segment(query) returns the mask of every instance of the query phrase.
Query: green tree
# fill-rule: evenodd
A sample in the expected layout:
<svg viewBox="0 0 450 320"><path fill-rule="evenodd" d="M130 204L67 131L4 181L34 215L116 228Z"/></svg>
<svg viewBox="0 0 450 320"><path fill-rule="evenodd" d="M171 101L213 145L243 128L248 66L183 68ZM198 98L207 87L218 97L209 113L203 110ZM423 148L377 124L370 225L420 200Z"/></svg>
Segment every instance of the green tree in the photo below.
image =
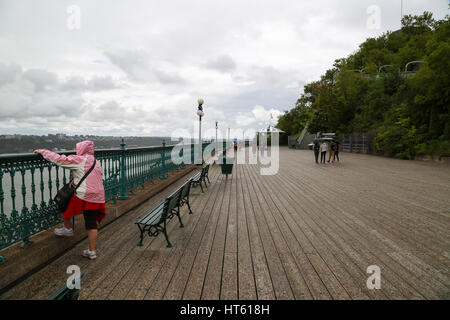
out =
<svg viewBox="0 0 450 320"><path fill-rule="evenodd" d="M376 132L376 145L380 152L402 158L412 159L418 153L430 153L444 155L450 154L450 119L449 115L450 97L450 26L449 15L437 22L429 11L418 16L404 15L401 29L393 32L388 32L376 38L370 38L360 45L357 51L345 58L336 59L331 69L326 71L320 80L305 85L304 92L297 101L295 107L280 117L277 127L293 135L298 135L306 126L310 132L334 132L338 133L369 132ZM412 61L425 61L425 63L410 64L407 69L414 73L404 74L406 64Z"/></svg>

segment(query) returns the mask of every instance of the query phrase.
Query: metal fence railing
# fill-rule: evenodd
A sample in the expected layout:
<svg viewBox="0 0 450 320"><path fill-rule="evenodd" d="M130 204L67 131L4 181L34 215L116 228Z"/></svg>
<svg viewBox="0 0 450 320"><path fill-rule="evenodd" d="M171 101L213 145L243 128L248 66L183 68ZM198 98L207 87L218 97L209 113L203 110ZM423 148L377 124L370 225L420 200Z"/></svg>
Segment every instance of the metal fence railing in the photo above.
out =
<svg viewBox="0 0 450 320"><path fill-rule="evenodd" d="M22 240L24 248L31 244L30 236L39 232L44 231L62 221L61 216L53 200L55 194L70 178L70 172L44 159L40 154L12 154L10 155L0 155L0 250ZM105 200L113 202L117 199L126 199L132 190L141 187L157 178L165 179L168 173L180 168L184 168L186 163L194 163L194 144L186 145L181 150L181 155L186 150L190 150L190 157L185 157L183 163L177 164L172 159L172 150L175 146L166 146L164 142L162 146L127 149L123 140L119 149L95 150L95 157L101 164L103 171L103 180L105 192ZM209 144L202 143L202 151ZM61 154L73 154L76 152L61 152ZM0 264L6 260L0 256Z"/></svg>
<svg viewBox="0 0 450 320"><path fill-rule="evenodd" d="M372 133L363 133L361 134L344 134L340 135L341 151L357 153L374 154L376 153L376 149L374 141L376 134Z"/></svg>

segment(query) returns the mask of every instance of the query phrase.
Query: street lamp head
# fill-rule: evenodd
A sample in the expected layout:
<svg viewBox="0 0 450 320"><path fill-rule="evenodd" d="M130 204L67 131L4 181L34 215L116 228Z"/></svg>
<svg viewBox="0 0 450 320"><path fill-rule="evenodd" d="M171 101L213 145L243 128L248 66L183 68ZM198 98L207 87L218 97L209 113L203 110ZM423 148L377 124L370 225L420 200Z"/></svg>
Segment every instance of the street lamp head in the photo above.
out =
<svg viewBox="0 0 450 320"><path fill-rule="evenodd" d="M204 115L203 110L202 104L203 106L204 100L201 98L199 98L198 101L198 106L197 115L201 117Z"/></svg>

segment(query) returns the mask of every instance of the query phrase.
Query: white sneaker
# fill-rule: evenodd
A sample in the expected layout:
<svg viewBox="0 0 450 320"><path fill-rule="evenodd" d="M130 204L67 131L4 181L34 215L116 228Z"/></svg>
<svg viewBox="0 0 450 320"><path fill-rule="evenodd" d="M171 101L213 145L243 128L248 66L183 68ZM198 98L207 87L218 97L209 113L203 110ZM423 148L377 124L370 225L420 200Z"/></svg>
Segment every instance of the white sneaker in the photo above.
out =
<svg viewBox="0 0 450 320"><path fill-rule="evenodd" d="M83 256L92 260L97 258L96 253L95 251L85 250L84 250L82 254Z"/></svg>
<svg viewBox="0 0 450 320"><path fill-rule="evenodd" d="M54 229L54 233L58 236L63 236L70 237L74 235L73 230L74 229L67 229L64 225L62 228L58 228Z"/></svg>

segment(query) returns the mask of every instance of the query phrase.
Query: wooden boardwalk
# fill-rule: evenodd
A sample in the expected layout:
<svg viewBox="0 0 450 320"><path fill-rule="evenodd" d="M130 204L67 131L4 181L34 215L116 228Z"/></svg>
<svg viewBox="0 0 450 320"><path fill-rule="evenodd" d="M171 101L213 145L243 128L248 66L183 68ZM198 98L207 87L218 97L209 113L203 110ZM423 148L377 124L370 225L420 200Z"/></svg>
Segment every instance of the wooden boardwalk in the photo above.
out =
<svg viewBox="0 0 450 320"><path fill-rule="evenodd" d="M234 165L232 178L224 179L217 164L210 171L211 184L203 195L198 188L194 189L191 196L193 215L188 215L186 207L181 211L185 228L179 228L176 219L170 222L170 239L174 246L168 249L162 235L156 238L145 237L143 248L138 246L138 232L134 222L145 212L183 183L183 179L100 231L97 260L89 261L81 257L80 252L88 246L86 240L3 295L0 299L46 299L67 280L66 268L70 265L77 265L88 270L82 281L80 299L450 299L450 166L442 164L399 160L366 155L341 153L342 163L314 165L312 151L280 149L280 169L277 175L261 176L258 165ZM366 284L369 275L365 271L372 264L381 268L381 290L368 290Z"/></svg>

